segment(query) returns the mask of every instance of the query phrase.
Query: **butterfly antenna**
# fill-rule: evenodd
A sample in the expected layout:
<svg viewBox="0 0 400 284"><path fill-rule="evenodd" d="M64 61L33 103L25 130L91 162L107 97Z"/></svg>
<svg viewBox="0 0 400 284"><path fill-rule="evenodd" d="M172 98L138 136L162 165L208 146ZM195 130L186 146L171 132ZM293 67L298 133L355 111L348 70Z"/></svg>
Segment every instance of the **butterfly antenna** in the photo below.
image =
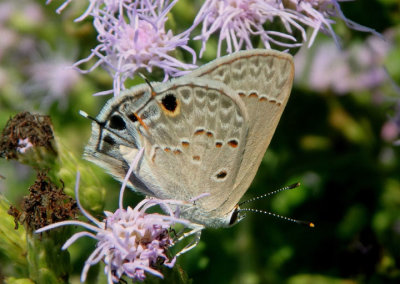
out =
<svg viewBox="0 0 400 284"><path fill-rule="evenodd" d="M238 212L250 212L261 213L267 215L273 216L278 218L283 219L287 221L307 226L312 228L315 227L315 224L311 222L299 220L287 217L277 214L267 211L255 209L248 208L244 208L242 209L238 209Z"/></svg>
<svg viewBox="0 0 400 284"><path fill-rule="evenodd" d="M300 183L298 182L293 184L282 188L268 193L262 194L264 195L257 196L248 200L246 200L238 204L240 206L244 204L252 202L278 193L283 191L292 189L296 188L300 186Z"/></svg>
<svg viewBox="0 0 400 284"><path fill-rule="evenodd" d="M105 124L99 121L95 118L89 115L85 112L81 110L79 110L79 114L86 118L87 118L95 122L100 125L104 125Z"/></svg>
<svg viewBox="0 0 400 284"><path fill-rule="evenodd" d="M157 94L156 93L153 87L150 82L145 75L139 72L138 75L147 83L151 90L151 94L153 97Z"/></svg>

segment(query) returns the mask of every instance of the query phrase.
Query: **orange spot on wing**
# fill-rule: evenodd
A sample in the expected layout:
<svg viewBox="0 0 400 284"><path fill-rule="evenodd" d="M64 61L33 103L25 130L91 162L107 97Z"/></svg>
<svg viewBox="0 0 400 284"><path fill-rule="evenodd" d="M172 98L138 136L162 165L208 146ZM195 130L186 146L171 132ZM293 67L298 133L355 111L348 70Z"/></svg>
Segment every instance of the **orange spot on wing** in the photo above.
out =
<svg viewBox="0 0 400 284"><path fill-rule="evenodd" d="M189 147L189 142L183 141L182 144L183 147Z"/></svg>
<svg viewBox="0 0 400 284"><path fill-rule="evenodd" d="M216 142L215 146L218 148L221 148L223 144L220 142Z"/></svg>
<svg viewBox="0 0 400 284"><path fill-rule="evenodd" d="M200 160L200 156L196 155L194 157L193 155L193 160L199 161Z"/></svg>
<svg viewBox="0 0 400 284"><path fill-rule="evenodd" d="M183 153L182 152L182 151L178 149L177 149L172 152L176 155Z"/></svg>
<svg viewBox="0 0 400 284"><path fill-rule="evenodd" d="M254 97L252 98L256 98L259 96L257 94L253 92L253 94L252 92L249 96L250 98Z"/></svg>
<svg viewBox="0 0 400 284"><path fill-rule="evenodd" d="M227 144L232 147L235 148L238 146L238 142L235 140L230 140Z"/></svg>
<svg viewBox="0 0 400 284"><path fill-rule="evenodd" d="M200 135L205 133L206 132L202 129L198 129L200 130L196 130L194 134L195 135Z"/></svg>

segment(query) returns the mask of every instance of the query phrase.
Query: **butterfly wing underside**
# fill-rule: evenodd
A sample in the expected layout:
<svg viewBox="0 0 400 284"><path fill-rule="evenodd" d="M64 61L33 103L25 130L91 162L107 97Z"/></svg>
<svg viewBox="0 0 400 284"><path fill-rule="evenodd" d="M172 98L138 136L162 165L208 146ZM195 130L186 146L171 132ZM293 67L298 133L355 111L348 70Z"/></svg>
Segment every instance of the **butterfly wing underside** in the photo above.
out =
<svg viewBox="0 0 400 284"><path fill-rule="evenodd" d="M165 84L153 84L154 94L146 84L139 86L125 93L119 98L113 100L106 106L97 118L103 125L93 124L93 135L86 149L86 156L108 170L120 180L124 177L134 156L140 147L145 147L145 154L131 181L135 188L145 194L167 199L189 200L203 193L210 193L210 196L204 197L196 201L196 205L206 212L214 210L224 203L226 192L233 188L245 148L248 131L247 122L247 114L244 104L234 91L222 83L199 78L181 78Z"/></svg>
<svg viewBox="0 0 400 284"><path fill-rule="evenodd" d="M229 56L220 58L208 64L201 67L190 74L190 76L210 79L222 82L237 92L244 103L246 107L249 118L249 133L243 158L234 187L229 193L224 204L219 209L222 213L226 212L232 208L232 204L237 204L250 185L258 169L265 152L271 140L289 97L292 85L294 74L294 65L291 55L267 50L252 50L250 51L242 51Z"/></svg>
<svg viewBox="0 0 400 284"><path fill-rule="evenodd" d="M188 79L182 78L165 85L161 84L155 86L156 98L149 103L148 109L153 109L154 115L142 120L148 127L148 131L143 131L147 160L151 169L153 178L157 178L163 189L164 197L174 199L189 200L197 197L203 193L210 193L210 196L199 199L196 203L203 211L209 212L220 206L225 200L225 193L233 187L238 171L235 165L240 164L245 148L248 131L247 124L247 113L239 97L229 88L219 82L200 79ZM138 115L145 117L146 108Z"/></svg>

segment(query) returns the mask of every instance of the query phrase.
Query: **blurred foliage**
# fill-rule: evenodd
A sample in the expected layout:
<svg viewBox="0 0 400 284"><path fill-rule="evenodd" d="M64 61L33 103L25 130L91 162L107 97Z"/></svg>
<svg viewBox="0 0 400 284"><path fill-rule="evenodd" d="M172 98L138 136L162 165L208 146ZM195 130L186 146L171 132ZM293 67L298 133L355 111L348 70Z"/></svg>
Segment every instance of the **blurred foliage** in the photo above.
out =
<svg viewBox="0 0 400 284"><path fill-rule="evenodd" d="M295 182L302 182L302 187L254 203L249 206L300 219L315 222L316 228L308 228L264 215L250 214L238 225L230 229L204 230L201 243L193 250L179 258L178 262L195 283L288 283L292 284L313 283L400 283L400 149L381 137L382 126L392 116L399 93L390 93L389 88L383 88L384 93L378 103L372 91L353 92L340 97L329 91L321 93L295 86L278 128L257 175L245 198L262 194ZM60 2L45 6L43 1L10 1L12 8L6 21L0 20L3 42L0 46L0 128L4 126L9 117L23 110L41 112L51 116L58 139L71 156L65 182L68 189L74 188L73 167L79 158L90 135L90 122L77 114L80 108L95 116L107 98L90 96L95 92L111 89L111 78L101 69L80 77L76 84L65 94L67 103L57 100L47 108L42 108L41 103L52 95L30 96L23 88L31 82L25 70L37 60L52 57L47 53L34 56L45 42L53 53L59 49L75 61L87 56L96 43L90 19L77 23L72 21L85 10L86 1L74 1L60 16L54 12ZM400 84L400 5L398 0L359 1L341 3L344 13L351 20L383 32L390 29L396 32L395 47L389 54L385 65L395 84ZM12 203L17 205L35 179L35 172L15 162L0 160L0 187L0 191ZM9 264L15 261L22 263L21 255L11 255L0 246L0 276L14 276L7 283L30 283L29 280L16 279L27 275L18 264L13 271ZM95 166L95 172L85 176L85 183L90 184L92 179L101 179L106 192L105 209L116 209L119 185ZM93 240L81 240L69 249L73 268L72 282L77 282L85 260L93 248ZM174 10L172 26L187 27L195 13L192 1L181 1ZM356 41L363 40L369 35L349 30L343 25L337 25L337 31L345 47ZM135 204L142 197L128 192L125 204ZM26 17L28 8L37 9L38 16ZM206 52L203 61L211 60L212 52ZM6 239L3 228L0 237L2 245ZM99 267L90 269L94 274L104 269ZM89 277L89 283L96 283L96 276ZM101 209L97 208L95 213L99 218ZM200 43L196 42L192 45L198 49ZM6 47L5 35L10 43ZM104 202L102 195L97 202ZM4 207L0 213L5 215Z"/></svg>

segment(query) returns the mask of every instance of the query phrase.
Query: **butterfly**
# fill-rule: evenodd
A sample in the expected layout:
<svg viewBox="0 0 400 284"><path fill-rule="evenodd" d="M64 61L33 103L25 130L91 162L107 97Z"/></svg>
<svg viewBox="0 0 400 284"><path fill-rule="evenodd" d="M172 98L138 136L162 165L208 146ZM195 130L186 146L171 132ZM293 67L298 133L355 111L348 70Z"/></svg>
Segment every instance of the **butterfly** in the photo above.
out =
<svg viewBox="0 0 400 284"><path fill-rule="evenodd" d="M196 200L193 204L182 209L181 216L206 227L229 227L240 220L238 203L252 182L286 105L291 91L294 74L294 66L292 56L288 54L270 50L255 49L246 51L241 51L222 57L202 66L189 74L163 83L154 82L136 86L109 100L92 124L92 134L84 153L85 158L108 170L116 179L123 180L132 162L140 149L144 149L143 155L129 179L129 185L142 194L162 199L191 200L203 194L209 194Z"/></svg>

